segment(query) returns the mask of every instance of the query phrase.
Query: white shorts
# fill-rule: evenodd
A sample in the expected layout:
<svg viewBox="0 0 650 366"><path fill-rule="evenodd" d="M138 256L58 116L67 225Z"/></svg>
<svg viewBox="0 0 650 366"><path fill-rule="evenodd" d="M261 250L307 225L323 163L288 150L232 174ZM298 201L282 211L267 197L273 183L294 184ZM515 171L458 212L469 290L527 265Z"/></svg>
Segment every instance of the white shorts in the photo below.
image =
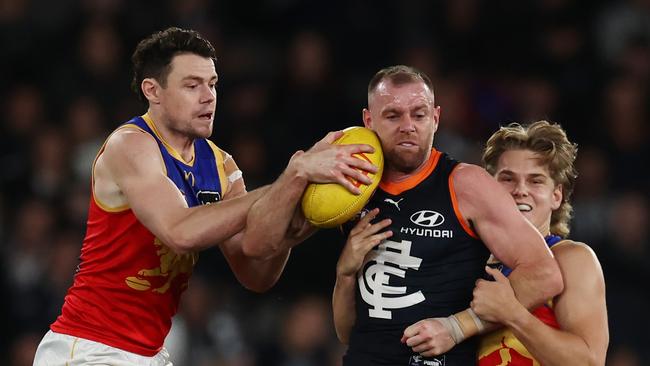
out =
<svg viewBox="0 0 650 366"><path fill-rule="evenodd" d="M97 342L77 337L54 332L50 330L44 336L37 349L33 365L36 366L79 366L83 365L108 366L172 366L168 352L163 348L159 353L152 357L147 357L132 353Z"/></svg>

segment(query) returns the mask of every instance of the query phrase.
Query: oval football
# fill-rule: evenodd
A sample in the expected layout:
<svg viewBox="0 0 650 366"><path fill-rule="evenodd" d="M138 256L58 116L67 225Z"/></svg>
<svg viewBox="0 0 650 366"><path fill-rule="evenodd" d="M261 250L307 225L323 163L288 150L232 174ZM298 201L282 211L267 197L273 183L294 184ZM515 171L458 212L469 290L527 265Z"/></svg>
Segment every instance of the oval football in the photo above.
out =
<svg viewBox="0 0 650 366"><path fill-rule="evenodd" d="M334 144L367 144L374 147L374 153L354 154L355 157L366 160L378 167L377 174L367 173L373 182L369 185L365 185L358 182L354 182L361 191L360 195L353 194L340 184L334 183L321 184L317 183L310 183L302 197L302 207L305 217L312 225L322 228L331 228L341 225L356 215L368 202L380 182L383 170L384 160L380 142L376 134L371 130L364 127L351 127L344 130L344 135L334 142Z"/></svg>

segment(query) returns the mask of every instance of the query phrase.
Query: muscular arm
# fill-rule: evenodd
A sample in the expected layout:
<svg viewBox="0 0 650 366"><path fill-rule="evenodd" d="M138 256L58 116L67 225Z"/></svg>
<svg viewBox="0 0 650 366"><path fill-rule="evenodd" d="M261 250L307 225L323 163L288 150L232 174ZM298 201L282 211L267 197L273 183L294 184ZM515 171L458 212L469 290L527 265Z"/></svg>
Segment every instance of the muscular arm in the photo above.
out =
<svg viewBox="0 0 650 366"><path fill-rule="evenodd" d="M163 161L155 140L145 133L130 128L116 131L109 139L95 166L95 182L94 191L97 198L108 197L111 201L128 205L141 223L145 226L159 239L177 253L185 253L204 249L217 244L233 236L244 228L248 211L254 202L261 197L268 188L263 188L237 198L214 204L189 208L179 190L165 174Z"/></svg>
<svg viewBox="0 0 650 366"><path fill-rule="evenodd" d="M220 245L222 251L239 282L248 289L258 292L264 292L271 288L279 279L289 257L292 244L286 244L287 249L276 253L268 258L257 258L248 256L244 254L242 246L242 241L247 229L242 232L237 234ZM311 227L294 228L292 224L286 238L284 240L289 243L293 238L298 237L303 238L308 236L307 232L313 232ZM290 233L295 229L295 233Z"/></svg>
<svg viewBox="0 0 650 366"><path fill-rule="evenodd" d="M483 169L473 165L461 164L453 172L451 178L451 188L455 194L461 219L466 227L472 227L491 252L504 263L514 270L510 276L516 298L528 309L533 308L562 291L562 278L557 264L540 234L524 217L517 209L512 197ZM484 331L495 328L495 324L487 324L475 317L480 313L473 303L471 308L445 318L433 318L421 320L405 329L402 339L412 350L426 356L438 355L444 353L463 340ZM489 281L478 280L475 291ZM495 321L494 318L482 316L483 321Z"/></svg>
<svg viewBox="0 0 650 366"><path fill-rule="evenodd" d="M257 260L244 256L241 246L243 231L241 231L220 243L219 247L238 281L245 287L250 290L260 292L268 290L277 280L286 262L288 255L276 258L272 260ZM224 170L225 174L228 178L228 185L224 189L223 202L227 202L247 195L244 179L241 174L237 177L239 169L233 158L225 152L221 151L224 158ZM264 187L263 192L267 191L269 187Z"/></svg>
<svg viewBox="0 0 650 366"><path fill-rule="evenodd" d="M243 249L247 255L263 259L287 253L293 243L285 240L290 223L296 214L298 203L307 184L306 177L300 175L295 162L296 156L294 155L286 169L270 188L264 198L253 206L248 218L248 228L244 236Z"/></svg>
<svg viewBox="0 0 650 366"><path fill-rule="evenodd" d="M560 244L554 251L563 275L565 286L563 293L556 298L554 312L561 329L552 328L535 317L513 298L507 306L504 302L509 297L507 295L495 300L500 312L499 317L502 322L511 329L515 335L541 364L550 366L561 365L582 365L589 366L604 365L609 338L605 297L605 285L601 267L593 251L582 243Z"/></svg>
<svg viewBox="0 0 650 366"><path fill-rule="evenodd" d="M472 165L462 164L453 173L452 178L460 212L464 218L470 222L481 239L492 253L502 262L513 269L509 279L519 302L529 309L533 308L562 291L562 277L557 264L542 237L532 224L525 219L517 209L512 197L483 169Z"/></svg>
<svg viewBox="0 0 650 366"><path fill-rule="evenodd" d="M341 184L353 192L358 192L357 188L353 186L348 177L353 178L366 184L370 184L370 179L356 169L376 172L377 168L365 161L351 155L362 152L372 152L372 148L368 145L331 145L341 135L341 131L329 134L306 152L298 151L291 159L285 171L272 185L268 192L254 204L248 217L247 225L248 229L243 240L243 250L247 255L262 259L272 257L285 252L290 248L303 240L316 229L306 229L306 221L302 215L298 204L306 187L309 182L324 183L332 182ZM291 230L290 225L293 219L293 226L299 230ZM291 236L286 235L293 232Z"/></svg>

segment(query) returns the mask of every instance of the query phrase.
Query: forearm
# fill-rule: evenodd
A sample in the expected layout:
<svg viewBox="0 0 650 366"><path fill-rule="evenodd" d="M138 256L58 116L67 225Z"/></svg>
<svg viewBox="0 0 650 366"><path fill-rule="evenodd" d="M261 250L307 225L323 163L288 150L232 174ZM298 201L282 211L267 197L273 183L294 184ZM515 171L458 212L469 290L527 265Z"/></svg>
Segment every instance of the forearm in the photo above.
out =
<svg viewBox="0 0 650 366"><path fill-rule="evenodd" d="M168 244L178 252L198 251L211 247L232 237L245 228L248 214L253 204L266 193L270 187L266 186L250 192L243 196L207 205L187 209L189 214L183 216L177 223L170 225L170 229L166 232Z"/></svg>
<svg viewBox="0 0 650 366"><path fill-rule="evenodd" d="M352 276L337 275L337 279L334 289L332 300L334 321L336 333L339 340L344 344L348 344L351 331L356 320L355 301L356 277Z"/></svg>
<svg viewBox="0 0 650 366"><path fill-rule="evenodd" d="M238 281L246 288L252 291L259 292L264 292L270 289L279 280L290 254L290 248L269 259L256 259L245 256L241 253L227 259Z"/></svg>
<svg viewBox="0 0 650 366"><path fill-rule="evenodd" d="M511 273L508 278L516 297L517 301L527 309L532 310L554 296L561 292L563 287L561 274L557 265L554 259L549 259L532 264L518 265ZM477 319L470 316L471 307L459 313L455 314L460 323L466 338L479 334L487 333L500 327L501 325L497 323L487 321L483 319Z"/></svg>
<svg viewBox="0 0 650 366"><path fill-rule="evenodd" d="M597 360L595 353L589 347L585 340L574 334L553 328L547 325L530 313L522 306L506 325L511 329L513 333L522 343L539 363L546 366L555 366L566 365L587 366L604 365L604 360Z"/></svg>
<svg viewBox="0 0 650 366"><path fill-rule="evenodd" d="M290 161L289 166L277 180L270 187L263 197L252 206L247 218L246 231L243 243L243 249L246 255L257 258L270 258L283 251L289 249L291 245L295 245L295 241L285 239L286 234L297 207L308 181L297 173L299 172Z"/></svg>
<svg viewBox="0 0 650 366"><path fill-rule="evenodd" d="M520 264L514 268L507 280L498 270L487 268L485 269L495 277L495 281L487 281L479 280L474 290L474 298L470 308L453 315L461 329L462 340L478 334L486 333L501 327L502 320L484 315L490 307L486 307L480 294L486 291L485 286L494 286L492 292L504 287L502 281L507 281L510 294L513 298L512 303L523 309L533 309L562 290L562 278L556 261L552 258L540 260L532 264ZM478 318L475 313L482 314L483 318ZM496 307L502 311L501 307Z"/></svg>
<svg viewBox="0 0 650 366"><path fill-rule="evenodd" d="M523 306L530 310L533 309L562 292L563 288L562 276L556 261L552 258L548 258L534 263L520 265L515 268L508 277L517 299Z"/></svg>

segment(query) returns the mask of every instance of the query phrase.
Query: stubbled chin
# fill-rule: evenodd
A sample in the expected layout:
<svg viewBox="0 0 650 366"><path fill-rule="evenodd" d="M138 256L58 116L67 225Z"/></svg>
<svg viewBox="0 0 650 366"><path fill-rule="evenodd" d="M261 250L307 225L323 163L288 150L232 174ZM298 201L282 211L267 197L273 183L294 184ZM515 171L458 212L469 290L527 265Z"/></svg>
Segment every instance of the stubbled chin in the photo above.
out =
<svg viewBox="0 0 650 366"><path fill-rule="evenodd" d="M194 129L194 134L199 138L207 138L211 136L212 134L212 123L210 123L209 126L203 126Z"/></svg>
<svg viewBox="0 0 650 366"><path fill-rule="evenodd" d="M398 152L394 151L391 152L390 155L386 156L387 163L394 169L401 172L406 173L410 173L418 169L424 162L424 155L419 153L419 151L415 149L411 151L405 151L403 150Z"/></svg>

